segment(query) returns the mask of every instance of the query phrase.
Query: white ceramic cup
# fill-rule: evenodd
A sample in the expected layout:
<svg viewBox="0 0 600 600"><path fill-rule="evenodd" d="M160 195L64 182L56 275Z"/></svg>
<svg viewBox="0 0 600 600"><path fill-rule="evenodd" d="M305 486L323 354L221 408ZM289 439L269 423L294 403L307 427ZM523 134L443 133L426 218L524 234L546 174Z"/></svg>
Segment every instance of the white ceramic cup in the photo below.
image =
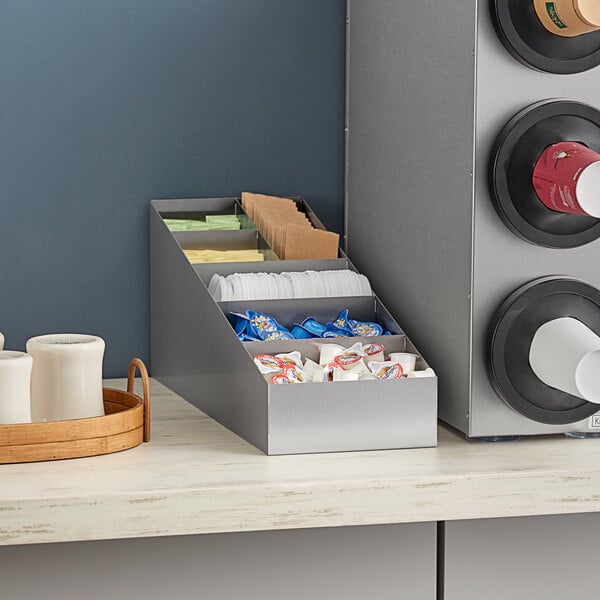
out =
<svg viewBox="0 0 600 600"><path fill-rule="evenodd" d="M25 353L10 351L0 351L0 424L31 423L30 385L33 360L31 356Z"/></svg>
<svg viewBox="0 0 600 600"><path fill-rule="evenodd" d="M102 364L105 345L104 341L99 337L81 334L52 334L32 338L26 342L27 352L33 356L33 365L31 381L31 403L32 421L37 422L94 417L104 415L102 384Z"/></svg>
<svg viewBox="0 0 600 600"><path fill-rule="evenodd" d="M408 376L406 375L415 371L416 361L418 357L417 354L401 352L397 352L395 353L391 353L388 358L388 361L402 365L404 375Z"/></svg>
<svg viewBox="0 0 600 600"><path fill-rule="evenodd" d="M4 343L5 339L3 334L0 331L0 351L2 351L4 347Z"/></svg>
<svg viewBox="0 0 600 600"><path fill-rule="evenodd" d="M564 317L547 322L536 331L530 347L529 358L530 366L538 378L547 385L593 403L600 404L600 337L579 320L569 317Z"/></svg>

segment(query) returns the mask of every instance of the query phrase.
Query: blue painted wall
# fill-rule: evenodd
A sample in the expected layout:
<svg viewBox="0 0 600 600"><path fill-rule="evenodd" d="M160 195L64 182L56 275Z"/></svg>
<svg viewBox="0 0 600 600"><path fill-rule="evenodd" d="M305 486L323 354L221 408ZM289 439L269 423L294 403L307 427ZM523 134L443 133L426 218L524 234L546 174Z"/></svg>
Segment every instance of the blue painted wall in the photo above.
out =
<svg viewBox="0 0 600 600"><path fill-rule="evenodd" d="M133 354L149 359L148 204L152 198L233 195L245 190L304 195L328 227L341 230L343 215L345 0L3 0L0 4L0 325L10 349L23 349L27 337L48 332L90 332L106 338L105 376L123 376Z"/></svg>

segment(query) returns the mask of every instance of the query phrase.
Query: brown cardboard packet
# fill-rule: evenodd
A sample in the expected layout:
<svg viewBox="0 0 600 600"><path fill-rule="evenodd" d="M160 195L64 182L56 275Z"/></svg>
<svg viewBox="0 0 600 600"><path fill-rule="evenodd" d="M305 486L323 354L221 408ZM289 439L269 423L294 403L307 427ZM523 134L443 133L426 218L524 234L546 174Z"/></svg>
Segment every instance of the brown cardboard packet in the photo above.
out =
<svg viewBox="0 0 600 600"><path fill-rule="evenodd" d="M310 228L311 224L304 217L301 213L296 212L290 213L285 209L281 209L272 207L268 211L261 212L261 232L277 256L281 258L284 253L283 236L287 225L291 223L301 227Z"/></svg>
<svg viewBox="0 0 600 600"><path fill-rule="evenodd" d="M301 236L297 228L303 228L309 231L315 231L312 224L307 215L299 210L296 202L290 199L247 192L242 192L242 206L275 254L281 259L286 259L303 253L307 258L320 258L323 253L337 258L337 245L339 241L337 234L324 235L318 234ZM289 225L293 226L289 245L287 234Z"/></svg>
<svg viewBox="0 0 600 600"><path fill-rule="evenodd" d="M333 259L338 258L339 235L335 233L312 228L308 228L289 223L286 228L285 241L284 256L286 260L301 259Z"/></svg>
<svg viewBox="0 0 600 600"><path fill-rule="evenodd" d="M288 223L294 223L301 227L310 227L310 224L297 213L290 214L285 210L278 210L272 209L262 214L262 224L264 228L266 237L269 241L269 244L277 256L282 256L284 248L281 242L285 228Z"/></svg>
<svg viewBox="0 0 600 600"><path fill-rule="evenodd" d="M292 200L288 198L283 198L274 196L270 196L248 192L242 192L241 198L242 206L244 210L253 221L257 204L274 201L281 205L284 204L294 208L296 208L296 203Z"/></svg>

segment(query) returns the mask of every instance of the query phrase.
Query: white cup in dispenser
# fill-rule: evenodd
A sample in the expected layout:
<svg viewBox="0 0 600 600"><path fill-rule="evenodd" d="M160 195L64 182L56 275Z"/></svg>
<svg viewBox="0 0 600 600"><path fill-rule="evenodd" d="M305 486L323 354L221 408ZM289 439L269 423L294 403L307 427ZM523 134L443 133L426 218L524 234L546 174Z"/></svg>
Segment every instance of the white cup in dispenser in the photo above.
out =
<svg viewBox="0 0 600 600"><path fill-rule="evenodd" d="M547 385L596 404L600 404L600 337L579 320L569 317L563 317L545 323L536 331L530 347L529 358L531 368L539 379Z"/></svg>

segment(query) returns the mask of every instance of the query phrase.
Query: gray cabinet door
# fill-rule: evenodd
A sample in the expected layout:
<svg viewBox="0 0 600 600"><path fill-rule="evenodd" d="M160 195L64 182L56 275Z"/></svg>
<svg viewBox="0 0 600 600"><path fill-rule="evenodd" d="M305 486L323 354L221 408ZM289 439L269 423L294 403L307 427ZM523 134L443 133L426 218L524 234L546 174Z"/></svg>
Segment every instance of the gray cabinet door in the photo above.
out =
<svg viewBox="0 0 600 600"><path fill-rule="evenodd" d="M105 600L109 598L142 598L146 600L185 599L237 600L291 600L378 599L436 600L436 523L415 524L209 535L4 547L0 547L0 595L1 599L46 600Z"/></svg>
<svg viewBox="0 0 600 600"><path fill-rule="evenodd" d="M600 580L598 576L598 563L600 555L600 513L579 515L535 517L446 522L442 545L444 557L444 600L507 600L552 600L560 598L571 598L579 600L597 600L600 596Z"/></svg>

